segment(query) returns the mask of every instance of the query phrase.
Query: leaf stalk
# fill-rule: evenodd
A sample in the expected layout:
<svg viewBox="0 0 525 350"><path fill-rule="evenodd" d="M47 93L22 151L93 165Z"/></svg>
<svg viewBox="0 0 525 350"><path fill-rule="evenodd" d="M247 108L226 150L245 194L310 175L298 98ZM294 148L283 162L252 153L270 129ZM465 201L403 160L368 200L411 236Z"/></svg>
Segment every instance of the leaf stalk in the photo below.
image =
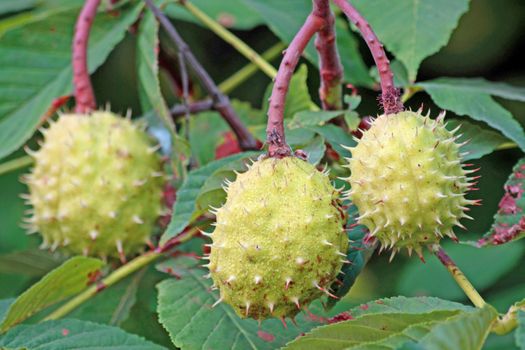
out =
<svg viewBox="0 0 525 350"><path fill-rule="evenodd" d="M439 260L447 269L450 273L458 285L464 292L469 299L477 308L483 308L486 304L485 300L481 296L472 284L467 278L448 254L444 250L439 244L434 244L431 248L433 252Z"/></svg>

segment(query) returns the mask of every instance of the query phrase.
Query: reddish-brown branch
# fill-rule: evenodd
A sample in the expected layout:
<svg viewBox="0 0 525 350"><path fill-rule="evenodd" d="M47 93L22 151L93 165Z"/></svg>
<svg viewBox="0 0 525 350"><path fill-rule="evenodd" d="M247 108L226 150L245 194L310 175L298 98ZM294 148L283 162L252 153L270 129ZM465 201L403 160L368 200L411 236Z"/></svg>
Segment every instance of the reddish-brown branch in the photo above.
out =
<svg viewBox="0 0 525 350"><path fill-rule="evenodd" d="M273 87L269 103L267 132L268 154L271 157L283 158L290 155L291 151L285 140L284 126L283 122L286 97L292 75L303 52L308 43L313 36L324 24L324 19L312 13L307 18L305 22L288 47L281 62Z"/></svg>
<svg viewBox="0 0 525 350"><path fill-rule="evenodd" d="M87 49L90 31L100 0L87 0L78 17L75 28L75 33L73 41L72 56L73 81L74 87L74 94L76 102L75 112L79 113L86 113L96 108L96 103L90 78L87 63Z"/></svg>
<svg viewBox="0 0 525 350"><path fill-rule="evenodd" d="M343 69L336 43L336 35L334 27L335 19L329 5L329 0L314 0L313 14L324 19L324 24L319 31L315 40L315 45L318 52L319 59L321 84L319 91L319 95L322 103L323 109L328 110L338 110L342 108L342 89Z"/></svg>
<svg viewBox="0 0 525 350"><path fill-rule="evenodd" d="M193 102L186 105L182 104L174 105L170 110L172 118L175 118L186 115L187 110L191 114L195 114L206 111L213 110L214 108L214 102L210 99L206 99L199 101Z"/></svg>
<svg viewBox="0 0 525 350"><path fill-rule="evenodd" d="M399 90L394 87L393 75L388 58L381 43L364 17L346 0L333 0L336 5L344 12L351 22L355 24L369 48L377 67L379 74L382 93L380 99L385 113L388 114L400 112L404 109L403 105L400 99L400 95Z"/></svg>
<svg viewBox="0 0 525 350"><path fill-rule="evenodd" d="M151 0L145 0L147 7L153 12L155 16L177 48L177 49L184 58L186 63L193 71L203 86L210 95L214 104L214 108L223 118L227 122L239 141L239 145L243 150L258 149L256 140L255 139L238 117L230 103L228 97L221 93L217 86L203 67L193 54L188 46L184 41L167 17L163 14L159 8L155 6Z"/></svg>
<svg viewBox="0 0 525 350"><path fill-rule="evenodd" d="M160 47L158 59L160 68L167 72L169 76L172 83L174 94L178 97L182 97L182 92L183 88L182 86L181 75L178 68L179 63L176 57L168 51L162 46L158 46ZM189 83L188 92L191 98L193 97L194 91L191 79L188 83Z"/></svg>

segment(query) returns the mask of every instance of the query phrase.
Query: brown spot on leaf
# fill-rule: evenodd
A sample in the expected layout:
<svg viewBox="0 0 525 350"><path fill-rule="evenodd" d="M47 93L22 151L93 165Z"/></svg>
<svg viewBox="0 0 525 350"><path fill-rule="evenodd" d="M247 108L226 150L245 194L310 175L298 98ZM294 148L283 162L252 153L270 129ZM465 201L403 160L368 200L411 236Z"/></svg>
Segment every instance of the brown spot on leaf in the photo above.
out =
<svg viewBox="0 0 525 350"><path fill-rule="evenodd" d="M516 200L522 198L523 190L520 182L519 184L505 186L505 194L501 200L499 204L499 212L502 214L515 214L519 211L523 210L517 206Z"/></svg>
<svg viewBox="0 0 525 350"><path fill-rule="evenodd" d="M100 270L96 270L91 272L90 271L87 275L88 281L87 280L87 285L90 285L96 282L101 276L101 272Z"/></svg>
<svg viewBox="0 0 525 350"><path fill-rule="evenodd" d="M348 312L343 312L339 314L329 319L328 318L328 323L333 324L331 323L336 323L348 320L352 320L353 318L353 316Z"/></svg>
<svg viewBox="0 0 525 350"><path fill-rule="evenodd" d="M236 19L233 15L229 13L222 12L220 13L219 13L217 17L217 21L222 25L226 27L231 27L236 23Z"/></svg>
<svg viewBox="0 0 525 350"><path fill-rule="evenodd" d="M275 340L275 336L272 334L265 332L261 330L260 329L257 333L258 336L262 339L267 342L272 342Z"/></svg>

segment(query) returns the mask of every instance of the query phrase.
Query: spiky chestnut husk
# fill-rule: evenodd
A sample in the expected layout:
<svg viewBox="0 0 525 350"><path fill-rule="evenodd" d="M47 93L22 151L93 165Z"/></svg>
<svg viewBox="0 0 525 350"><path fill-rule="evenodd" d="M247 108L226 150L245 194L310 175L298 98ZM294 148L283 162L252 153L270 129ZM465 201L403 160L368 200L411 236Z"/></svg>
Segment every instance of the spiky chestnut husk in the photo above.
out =
<svg viewBox="0 0 525 350"><path fill-rule="evenodd" d="M90 115L64 114L47 129L40 129L46 138L39 151L28 151L36 161L32 172L24 177L30 191L26 198L33 207L31 217L26 219L30 232L41 232L43 239L43 247L54 249L62 246L68 253L107 257L123 256L135 253L148 241L156 220L161 211L161 202L164 179L161 160L151 139L141 128L130 121L108 112L95 112Z"/></svg>
<svg viewBox="0 0 525 350"><path fill-rule="evenodd" d="M213 241L208 266L215 285L220 289L220 300L230 304L241 318L249 317L260 320L272 317L293 317L305 306L325 293L329 294L329 287L345 262L348 240L344 228L345 216L338 202L339 192L332 186L326 173L320 172L307 162L293 157L286 157L282 159L269 158L256 161L247 172L238 175L236 180L228 185L226 202L216 213L216 228L211 236Z"/></svg>
<svg viewBox="0 0 525 350"><path fill-rule="evenodd" d="M465 195L471 184L467 175L475 170L463 170L461 163L460 144L455 143L461 135L453 136L457 130L449 131L445 128L443 112L434 120L415 112L404 111L393 115L382 115L375 119L354 148L349 148L353 158L348 159L351 175L348 179L351 185L348 195L359 210L358 222L368 227L370 234L378 239L384 248L392 248L392 257L402 248L407 248L410 254L414 249L421 257L421 246L439 242L444 235L457 239L452 229L456 225L461 226L459 219L470 218L465 212L468 205L478 202L466 199Z"/></svg>

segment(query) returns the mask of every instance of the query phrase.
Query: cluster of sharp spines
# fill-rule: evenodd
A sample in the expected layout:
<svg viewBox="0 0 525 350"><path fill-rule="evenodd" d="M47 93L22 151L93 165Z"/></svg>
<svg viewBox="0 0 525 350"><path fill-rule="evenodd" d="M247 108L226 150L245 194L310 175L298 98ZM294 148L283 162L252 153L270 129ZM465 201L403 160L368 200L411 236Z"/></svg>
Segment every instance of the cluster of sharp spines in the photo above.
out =
<svg viewBox="0 0 525 350"><path fill-rule="evenodd" d="M277 278L267 271L257 271L259 254L267 261L279 261L281 253L270 251L266 244L273 245L261 237L262 241L249 236L245 241L240 237L233 242L229 235L236 231L230 222L234 219L252 223L248 226L255 230L260 225L266 226L261 232L280 232L279 240L285 246L291 248L302 240L291 229L288 222L252 222L252 216L261 216L260 210L271 210L269 206L277 205L273 194L284 188L289 189L295 176L301 177L305 183L303 193L312 197L311 203L331 203L339 194L328 182L317 188L318 178L312 179L316 173L325 177L329 176L327 171L317 171L312 167L313 174L302 170L291 177L275 177L274 170L269 169L269 164L262 168L249 163L247 173L239 173L234 183L226 179L222 187L228 193L228 201L220 208L210 207L210 212L217 217L216 229L221 234L204 232L202 234L212 239L213 243L207 245L211 252L202 258L211 261L203 265L211 271L205 278L213 278L214 282L212 289L221 289L221 296L215 304L225 301L232 305L237 312L244 317L252 317L260 320L269 317L292 317L300 310L305 309L310 302L323 294L334 296L329 286L343 264L349 263L345 255L337 245L320 238L316 244L324 254L329 254L328 250L333 249L333 258L328 259L326 263L337 265L337 270L329 273L327 267L312 273L319 278L311 281L311 289L303 287L310 274L297 273L307 264L312 264L311 252L305 255L298 252L295 257L289 256L285 259L293 264L288 272L279 270L283 275ZM268 190L257 192L261 198L250 205L240 205L238 201L229 201L230 198L253 189L253 182L260 177ZM217 258L226 254L232 255L236 251L237 259L251 261L254 270L244 273L229 265L229 259ZM301 222L307 226L320 220L337 220L335 212L308 216L307 209ZM281 162L287 166L279 165L281 174L289 174L287 168L297 168L286 160L267 159L275 165ZM274 288L264 299L260 293L265 294L270 282ZM301 192L302 184L291 191L297 194ZM242 288L251 289L250 284L259 291L248 291ZM274 279L282 278L282 283L277 283ZM346 237L346 232L341 228L340 233ZM209 258L215 253L214 261ZM243 274L241 279L236 272ZM251 177L245 177L249 171ZM268 282L267 278L275 281ZM235 190L231 189L235 183Z"/></svg>
<svg viewBox="0 0 525 350"><path fill-rule="evenodd" d="M202 277L206 279L212 278L212 273L216 273L221 271L220 266L212 266L210 259L210 254L205 254L200 258L209 262L201 266L209 270L210 272ZM325 286L321 286L318 280L312 280L312 289L316 289L327 295L327 296L336 299L340 298L334 295L329 283ZM296 306L298 310L306 310L306 305L302 304L300 296L294 295L287 297L288 303ZM285 276L283 279L282 287L286 292L294 282L293 278L289 276ZM273 314L275 308L279 306L278 302L271 300L267 300L266 305L270 314ZM225 285L232 286L238 278L234 275L229 275L227 279L223 280L221 284ZM256 286L264 283L263 278L260 274L255 274L252 279L253 285ZM245 310L245 316L248 317L250 308L253 302L246 300L244 304ZM299 255L295 260L295 264L299 267L303 266L306 261ZM335 247L335 245L325 240L321 240L319 243L326 246ZM212 307L215 307L225 300L220 296L213 304ZM347 255L335 248L334 254L346 258ZM212 243L210 244L205 244L206 247L210 248L221 248L221 246ZM209 233L201 230L201 234L207 237L213 238L213 233ZM342 259L339 261L343 264L350 264L351 262L346 259ZM211 290L216 290L219 288L216 284L212 284ZM342 268L338 273L344 274Z"/></svg>
<svg viewBox="0 0 525 350"><path fill-rule="evenodd" d="M479 200L466 199L464 197L468 191L474 190L479 176L469 176L480 169L467 169L473 164L463 164L460 174L441 174L435 169L427 174L414 178L418 181L425 180L427 176L438 176L443 183L450 185L447 191L435 191L435 198L439 199L446 198L458 198L457 207L448 210L447 218L453 225L465 229L460 220L464 218L473 220L473 218L466 214L469 205L479 205ZM461 147L468 144L470 140L458 143L463 134L457 134L461 125L452 130L447 130L451 136L444 140L438 140L435 144L425 151L431 155L440 144L447 146L447 151L454 150L459 155L458 159L448 159L442 160L445 167L456 170L461 163L461 158L466 156L469 152L460 152ZM388 249L392 250L391 260L402 247L398 243L400 239L405 238L402 232L398 231L379 237L381 242L381 250ZM421 116L422 108L416 113L424 118L423 127L430 127L433 134L438 130L442 133L447 124L444 120L445 114L444 110L436 119L429 118L430 110L425 116ZM341 179L347 181L352 185L351 189L343 193L345 199L351 199L358 191L355 187L362 187L375 179L353 179L351 175ZM346 158L348 163L346 167L351 169L352 162L358 162L364 168L371 168L378 167L380 162L374 159L370 160L350 158ZM356 223L363 224L367 223L366 219L380 212L380 207L370 208L359 214L355 219ZM378 224L369 232L373 236L388 229L394 223L387 217L382 224ZM445 235L457 240L452 228L442 231L437 228L432 232L427 232L441 238ZM386 171L382 171L378 177L382 180L387 179L390 175L388 171L399 171L399 167L393 168L386 163L381 165ZM419 244L405 246L410 254L414 251L422 258L422 250ZM438 226L443 226L445 218L436 213L434 220ZM390 200L389 196L385 194L380 197L371 199L377 203ZM407 221L406 217L401 216L397 219L399 225L403 226ZM373 132L375 142L382 148L384 147ZM344 147L353 154L357 147ZM421 230L425 227L421 220L416 226ZM425 159L429 164L437 160L433 157ZM413 170L407 169L400 174L408 175ZM400 203L408 203L409 199L407 195ZM421 200L422 204L428 203L428 197ZM374 126L376 119L371 119L370 126ZM399 159L404 159L405 155L400 152ZM364 140L355 138L358 145ZM413 231L408 230L407 234L409 239ZM391 138L394 138L396 130L392 130ZM366 164L371 161L375 161L379 164ZM421 126L416 126L416 136ZM363 136L369 131L361 130ZM399 184L402 192L404 184ZM395 118L398 116L388 116L388 118Z"/></svg>
<svg viewBox="0 0 525 350"><path fill-rule="evenodd" d="M128 111L124 132L118 128L113 128L105 144L100 142L102 135L95 137L96 129L87 133L78 125L89 126L91 116L68 115L60 113L58 121L48 120L47 124L38 129L45 138L45 142L39 142L41 148L35 151L25 147L25 152L35 160L35 167L30 169L30 173L22 176L20 181L30 186L31 194L21 194L26 204L33 207L25 213L31 216L24 218L22 226L31 234L41 231L39 225L56 225L56 230L51 234L43 234L43 241L40 247L54 251L58 248L66 248L72 243L71 229L63 220L75 220L77 212L93 210L104 217L120 221L122 213L117 209L109 209L105 216L93 198L80 196L72 203L75 207L66 208L60 198L82 192L85 185L84 179L93 178L93 184L103 197L106 192L119 197L123 203L130 198L125 190L126 185L138 188L149 186L151 180L164 182L166 178L161 167L152 170L149 174L138 177L134 180L126 179L125 183L119 180L100 175L99 169L93 167L92 162L99 157L92 148L82 151L78 148L78 142L87 141L86 145L104 145L107 155L110 150L120 155L109 165L117 171L124 171L126 158L131 157L131 152L125 144L111 144L111 138L117 133L135 133L142 135L146 127L144 123L136 124L128 121L131 115ZM48 138L53 138L49 131L58 123L76 123L75 135L62 124L59 128L63 134L60 143ZM79 238L85 233L85 242L95 242L101 237L95 221L92 227L86 228L84 233L79 233ZM126 261L125 245L125 238L121 239L116 235L113 245L121 260ZM130 224L140 227L147 221L138 210L136 213L127 213ZM154 156L161 145L145 146L143 154ZM91 246L87 243L82 249L82 254L90 255ZM76 156L67 157L67 153L75 147L75 152L81 152ZM47 159L52 156L47 152L53 152L53 155L62 154L62 159ZM152 246L149 236L143 238L143 243ZM73 175L61 179L64 170ZM158 215L164 214L159 199ZM42 173L44 167L50 167L43 178ZM107 259L107 254L99 252L100 258ZM117 120L122 118L111 115ZM38 213L35 208L40 208Z"/></svg>

